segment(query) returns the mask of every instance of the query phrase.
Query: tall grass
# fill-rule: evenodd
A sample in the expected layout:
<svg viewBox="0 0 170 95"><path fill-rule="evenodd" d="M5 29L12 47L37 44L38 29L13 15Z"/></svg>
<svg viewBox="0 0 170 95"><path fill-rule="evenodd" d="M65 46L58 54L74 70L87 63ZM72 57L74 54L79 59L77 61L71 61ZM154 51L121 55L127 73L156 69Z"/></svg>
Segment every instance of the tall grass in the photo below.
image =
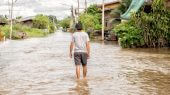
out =
<svg viewBox="0 0 170 95"><path fill-rule="evenodd" d="M17 24L13 26L13 33L12 38L15 39L22 39L21 35L22 33L26 34L26 37L43 37L47 35L48 33L45 32L41 29L33 28L19 24ZM10 26L9 25L5 25L7 26L0 27L1 32L2 30L2 35L6 37L7 38L9 38L10 34Z"/></svg>

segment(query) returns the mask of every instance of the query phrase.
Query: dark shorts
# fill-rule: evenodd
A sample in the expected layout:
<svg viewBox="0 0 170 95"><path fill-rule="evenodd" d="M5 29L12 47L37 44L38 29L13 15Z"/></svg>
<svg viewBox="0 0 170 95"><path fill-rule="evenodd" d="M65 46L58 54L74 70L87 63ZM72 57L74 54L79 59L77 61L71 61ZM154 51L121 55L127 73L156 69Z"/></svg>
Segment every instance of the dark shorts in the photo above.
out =
<svg viewBox="0 0 170 95"><path fill-rule="evenodd" d="M75 51L74 56L75 65L81 65L82 64L84 66L88 65L87 64L87 53L83 52L76 52Z"/></svg>

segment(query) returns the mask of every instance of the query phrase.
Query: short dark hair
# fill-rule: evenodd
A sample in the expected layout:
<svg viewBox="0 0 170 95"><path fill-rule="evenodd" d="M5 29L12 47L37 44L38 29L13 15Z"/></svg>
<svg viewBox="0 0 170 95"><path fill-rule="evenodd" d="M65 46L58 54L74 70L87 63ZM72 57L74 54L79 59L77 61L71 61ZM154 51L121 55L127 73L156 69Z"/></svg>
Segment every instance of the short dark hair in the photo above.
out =
<svg viewBox="0 0 170 95"><path fill-rule="evenodd" d="M82 24L83 23L79 22L75 25L75 28L78 30L82 30L83 28L82 29Z"/></svg>

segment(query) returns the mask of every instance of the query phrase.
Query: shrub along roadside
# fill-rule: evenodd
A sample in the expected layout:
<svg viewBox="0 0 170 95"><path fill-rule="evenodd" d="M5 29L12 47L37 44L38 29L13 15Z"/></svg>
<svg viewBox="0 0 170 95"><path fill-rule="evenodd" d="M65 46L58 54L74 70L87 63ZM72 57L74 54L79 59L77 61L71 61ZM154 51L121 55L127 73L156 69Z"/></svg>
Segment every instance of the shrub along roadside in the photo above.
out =
<svg viewBox="0 0 170 95"><path fill-rule="evenodd" d="M4 40L3 39L3 36L0 30L0 41Z"/></svg>
<svg viewBox="0 0 170 95"><path fill-rule="evenodd" d="M152 12L148 13L146 13L143 11L137 13L133 15L132 16L130 20L125 23L123 23L115 28L113 31L118 35L121 46L125 48L130 47L148 47L150 48L155 47L153 48L160 47L165 47L170 46L170 12L165 8L164 4L164 0L154 0L152 6ZM135 39L133 38L136 37Z"/></svg>
<svg viewBox="0 0 170 95"><path fill-rule="evenodd" d="M18 24L17 24L13 26L13 33L12 38L15 39L23 39L23 37L43 37L47 35L48 33L40 29L34 28L32 28ZM7 38L9 38L10 32L10 26L9 25L5 25L7 26L0 27L0 29L2 33L2 35L6 37Z"/></svg>
<svg viewBox="0 0 170 95"><path fill-rule="evenodd" d="M38 14L35 18L34 20L33 18L33 26L34 28L43 29L48 29L49 31L49 33L54 33L55 31L55 27L53 23L49 18L49 17L41 14L39 16Z"/></svg>
<svg viewBox="0 0 170 95"><path fill-rule="evenodd" d="M140 47L144 45L144 40L142 34L141 36L142 30L138 28L135 26L134 27L134 22L130 21L128 22L124 22L117 26L114 30L114 31L119 38L119 43L121 46L121 47L125 48Z"/></svg>
<svg viewBox="0 0 170 95"><path fill-rule="evenodd" d="M98 5L92 5L88 7L86 12L81 14L79 18L79 20L83 25L84 30L90 29L95 30L101 30L102 26L101 24L101 20L102 16L101 15L101 10L96 6Z"/></svg>

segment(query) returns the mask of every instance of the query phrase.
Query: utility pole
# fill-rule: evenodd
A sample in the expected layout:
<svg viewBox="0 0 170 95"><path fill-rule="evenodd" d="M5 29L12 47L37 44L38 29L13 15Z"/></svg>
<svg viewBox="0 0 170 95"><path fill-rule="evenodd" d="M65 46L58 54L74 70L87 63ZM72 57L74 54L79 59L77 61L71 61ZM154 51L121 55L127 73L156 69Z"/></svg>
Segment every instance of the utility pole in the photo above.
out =
<svg viewBox="0 0 170 95"><path fill-rule="evenodd" d="M14 3L15 3L18 1L16 0L14 1L16 2L13 1L15 0L12 0L11 1L11 9L9 9L10 17L11 20L10 25L11 23L10 28L10 41L12 38L13 26L13 11ZM9 4L9 0L8 0L8 4Z"/></svg>
<svg viewBox="0 0 170 95"><path fill-rule="evenodd" d="M103 0L102 9L102 41L104 41L104 36L105 24L105 20L104 22L105 18L104 20L105 16L105 6L104 2L105 4L104 0Z"/></svg>
<svg viewBox="0 0 170 95"><path fill-rule="evenodd" d="M11 4L10 17L11 21L10 25L11 23L10 28L10 41L12 38L13 26L13 7L14 1L12 0Z"/></svg>
<svg viewBox="0 0 170 95"><path fill-rule="evenodd" d="M87 14L87 0L85 0L85 11Z"/></svg>
<svg viewBox="0 0 170 95"><path fill-rule="evenodd" d="M80 7L80 2L81 1L77 0L78 6L78 15L79 17L80 9L79 11Z"/></svg>
<svg viewBox="0 0 170 95"><path fill-rule="evenodd" d="M71 16L70 27L73 28L74 22L74 13L73 4L71 7Z"/></svg>

